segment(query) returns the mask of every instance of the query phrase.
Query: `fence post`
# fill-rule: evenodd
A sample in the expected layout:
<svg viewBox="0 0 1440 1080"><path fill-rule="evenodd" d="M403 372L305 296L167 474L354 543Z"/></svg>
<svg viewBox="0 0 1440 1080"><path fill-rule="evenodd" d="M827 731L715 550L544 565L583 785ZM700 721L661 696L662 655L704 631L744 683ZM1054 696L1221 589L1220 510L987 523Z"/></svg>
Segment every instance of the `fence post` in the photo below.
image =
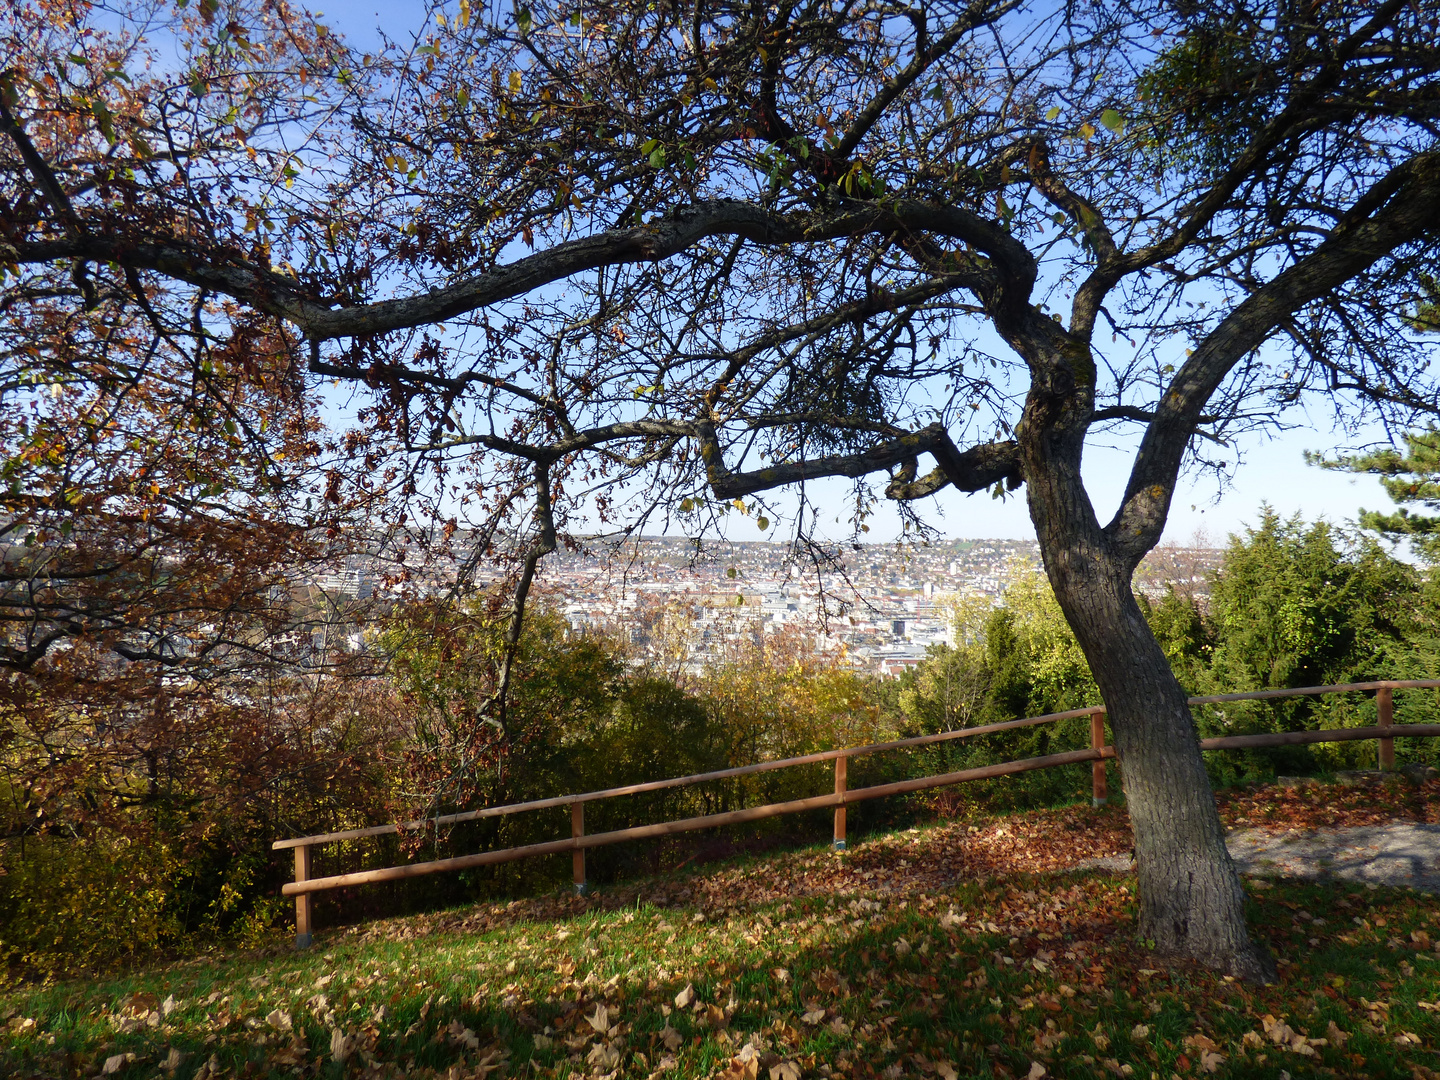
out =
<svg viewBox="0 0 1440 1080"><path fill-rule="evenodd" d="M296 919L296 949L304 949L310 947L312 943L313 894L306 893L297 895L295 899ZM295 881L299 883L309 880L311 876L311 849L308 844L294 848L295 862Z"/></svg>
<svg viewBox="0 0 1440 1080"><path fill-rule="evenodd" d="M586 870L586 858L584 849L576 846L572 855L572 863L574 890L577 896L583 896L587 893ZM584 803L577 802L572 805L572 837L577 838L584 837Z"/></svg>
<svg viewBox="0 0 1440 1080"><path fill-rule="evenodd" d="M842 803L837 804L834 813L834 821L832 847L835 851L846 851L847 824L846 819L846 806ZM843 796L847 789L848 757L842 756L835 758L835 775L834 788L836 796Z"/></svg>
<svg viewBox="0 0 1440 1080"><path fill-rule="evenodd" d="M1105 805L1108 799L1108 788L1105 759L1097 759L1092 764L1092 806L1097 807ZM1099 751L1105 747L1105 711L1095 711L1090 714L1091 728L1091 747Z"/></svg>
<svg viewBox="0 0 1440 1080"><path fill-rule="evenodd" d="M1376 691L1376 699L1379 728L1388 729L1393 726L1393 690L1389 688L1381 688ZM1388 771L1395 769L1394 744L1393 738L1383 738L1378 739L1379 747L1379 768Z"/></svg>

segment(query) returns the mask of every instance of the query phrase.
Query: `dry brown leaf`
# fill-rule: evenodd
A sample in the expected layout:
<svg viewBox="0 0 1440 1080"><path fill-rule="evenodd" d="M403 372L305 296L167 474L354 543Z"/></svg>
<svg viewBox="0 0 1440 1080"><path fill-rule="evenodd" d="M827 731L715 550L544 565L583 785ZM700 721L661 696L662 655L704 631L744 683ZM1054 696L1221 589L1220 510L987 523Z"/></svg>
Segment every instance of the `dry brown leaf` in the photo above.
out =
<svg viewBox="0 0 1440 1080"><path fill-rule="evenodd" d="M454 1044L463 1046L471 1051L479 1049L479 1040L474 1032L457 1019L452 1019L446 1029L446 1033Z"/></svg>
<svg viewBox="0 0 1440 1080"><path fill-rule="evenodd" d="M1203 1071L1210 1073L1215 1073L1222 1067L1227 1059L1226 1055L1206 1049L1201 1049L1199 1062Z"/></svg>
<svg viewBox="0 0 1440 1080"><path fill-rule="evenodd" d="M330 1045L330 1053L332 1060L339 1064L343 1064L352 1054L355 1048L355 1041L353 1036L346 1035L341 1029L335 1028L331 1030Z"/></svg>
<svg viewBox="0 0 1440 1080"><path fill-rule="evenodd" d="M1266 1013L1262 1018L1262 1025L1265 1035L1274 1043L1278 1045L1291 1045L1297 1033L1283 1020Z"/></svg>
<svg viewBox="0 0 1440 1080"><path fill-rule="evenodd" d="M611 1024L607 1007L602 1003L597 1003L594 1012L585 1018L587 1022L596 1034L603 1037L610 1030Z"/></svg>
<svg viewBox="0 0 1440 1080"><path fill-rule="evenodd" d="M607 1073L616 1070L620 1063L620 1051L608 1043L597 1043L588 1054L586 1059L595 1073Z"/></svg>

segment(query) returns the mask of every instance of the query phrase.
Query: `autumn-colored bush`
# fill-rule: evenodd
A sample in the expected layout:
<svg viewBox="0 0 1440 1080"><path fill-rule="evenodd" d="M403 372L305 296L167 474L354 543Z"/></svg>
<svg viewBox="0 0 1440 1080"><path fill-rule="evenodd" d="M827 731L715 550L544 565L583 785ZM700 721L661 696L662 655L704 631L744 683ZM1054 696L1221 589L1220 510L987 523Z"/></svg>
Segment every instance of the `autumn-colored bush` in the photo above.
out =
<svg viewBox="0 0 1440 1080"><path fill-rule="evenodd" d="M123 836L31 837L8 841L0 850L0 962L5 970L44 978L87 968L107 966L177 941L185 927L175 904L178 868L173 853L164 844L140 843Z"/></svg>
<svg viewBox="0 0 1440 1080"><path fill-rule="evenodd" d="M813 648L813 636L792 631L766 635L750 620L737 620L703 674L686 676L654 651L638 650L618 633L575 633L543 602L531 608L520 640L503 725L478 717L498 681L504 620L483 600L467 606L430 602L400 611L378 639L402 700L403 750L392 766L410 791L421 793L407 813L443 813L678 777L875 740L882 732L866 680L836 663L836 658ZM603 831L815 794L830 787L830 766L757 774L592 803L586 807L586 831ZM553 839L569 826L562 814L541 812L470 823L426 843L427 858L484 846L511 846ZM459 884L422 886L430 897L549 887L568 879L568 866L543 861L511 864L458 879ZM669 844L644 844L591 852L592 880L662 867L667 859L687 857L709 837L692 837ZM783 818L726 834L739 844L795 827ZM357 847L346 866L371 857Z"/></svg>
<svg viewBox="0 0 1440 1080"><path fill-rule="evenodd" d="M210 684L137 680L96 656L91 667L77 647L65 655L66 671L49 670L45 681L11 680L0 716L0 962L13 975L48 977L83 968L103 967L158 948L194 948L216 938L252 937L279 916L278 888L286 872L268 847L277 836L369 821L384 804L385 776L377 767L384 711L372 707L384 690L371 680L338 677L228 680Z"/></svg>

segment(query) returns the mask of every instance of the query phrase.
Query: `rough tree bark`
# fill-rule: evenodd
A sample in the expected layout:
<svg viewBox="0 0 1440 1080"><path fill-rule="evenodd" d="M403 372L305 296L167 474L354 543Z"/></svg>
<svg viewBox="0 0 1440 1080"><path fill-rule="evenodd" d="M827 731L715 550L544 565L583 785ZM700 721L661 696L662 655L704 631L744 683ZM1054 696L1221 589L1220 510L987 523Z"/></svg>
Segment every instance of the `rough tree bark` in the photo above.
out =
<svg viewBox="0 0 1440 1080"><path fill-rule="evenodd" d="M1135 600L1131 584L1134 565L1107 543L1085 492L1078 485L1057 482L1057 474L1078 475L1078 454L1073 469L1052 468L1026 489L1047 575L1060 605L1084 653L1108 709L1118 759L1124 771L1126 805L1135 838L1140 904L1139 937L1151 941L1160 954L1184 956L1248 981L1269 982L1277 975L1272 957L1249 936L1244 913L1244 893L1225 844L1224 830L1215 805L1186 696ZM1022 451L1044 453L1022 436Z"/></svg>

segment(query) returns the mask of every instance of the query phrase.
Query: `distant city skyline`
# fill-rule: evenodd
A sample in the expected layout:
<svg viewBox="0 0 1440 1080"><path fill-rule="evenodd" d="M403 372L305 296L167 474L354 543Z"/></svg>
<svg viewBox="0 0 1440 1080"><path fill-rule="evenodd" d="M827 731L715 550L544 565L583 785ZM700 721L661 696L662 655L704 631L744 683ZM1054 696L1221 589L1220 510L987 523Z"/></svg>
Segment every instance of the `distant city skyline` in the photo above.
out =
<svg viewBox="0 0 1440 1080"><path fill-rule="evenodd" d="M735 642L786 634L842 659L846 667L891 678L921 662L931 647L956 644L955 600L994 606L1029 569L1039 574L1039 552L1035 541L996 539L946 540L905 549L879 542L841 550L839 567L791 562L788 547L771 541L713 541L697 556L690 541L676 537L635 538L619 560L609 560L604 542L587 545L587 551L557 551L542 563L531 600L563 617L571 634L603 633L629 643L636 663L656 663L677 674L697 675L725 659ZM1147 559L1136 576L1136 588L1153 596L1169 588L1203 603L1224 553L1212 549L1163 549ZM383 579L390 568L375 556L352 556L309 581L334 602L395 592ZM414 567L405 588L422 595L445 595L453 583L453 564ZM362 633L347 638L348 649L366 648Z"/></svg>

